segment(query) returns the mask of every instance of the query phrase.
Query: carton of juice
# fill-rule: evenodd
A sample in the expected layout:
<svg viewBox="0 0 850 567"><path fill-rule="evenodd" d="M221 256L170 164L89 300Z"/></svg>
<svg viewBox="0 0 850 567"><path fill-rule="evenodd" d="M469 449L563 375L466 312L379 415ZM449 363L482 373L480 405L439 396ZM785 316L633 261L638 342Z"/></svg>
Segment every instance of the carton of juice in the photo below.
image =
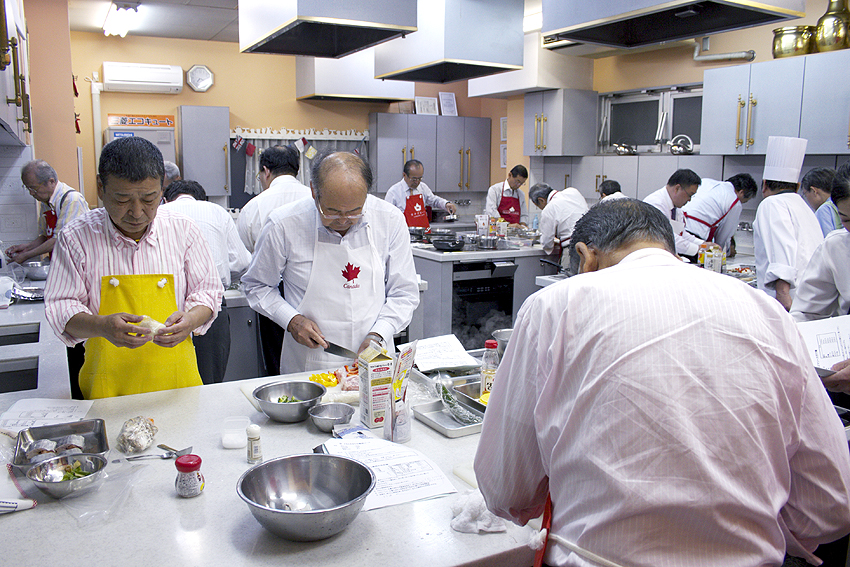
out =
<svg viewBox="0 0 850 567"><path fill-rule="evenodd" d="M382 427L387 416L387 406L391 398L394 369L394 360L385 353L368 347L363 351L358 359L358 369L360 384L360 396L361 420L366 426L371 428Z"/></svg>

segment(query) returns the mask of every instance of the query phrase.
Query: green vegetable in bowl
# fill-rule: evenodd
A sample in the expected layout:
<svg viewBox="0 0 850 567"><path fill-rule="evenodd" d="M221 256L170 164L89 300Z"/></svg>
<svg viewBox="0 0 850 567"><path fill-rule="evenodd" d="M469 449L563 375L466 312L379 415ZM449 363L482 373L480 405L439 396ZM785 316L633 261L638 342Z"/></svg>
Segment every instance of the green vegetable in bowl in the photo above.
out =
<svg viewBox="0 0 850 567"><path fill-rule="evenodd" d="M444 384L440 384L439 387L443 405L450 413L455 420L464 425L474 425L483 421L481 417L469 411L455 398Z"/></svg>
<svg viewBox="0 0 850 567"><path fill-rule="evenodd" d="M288 403L299 402L302 401L295 398L296 397L289 396L283 396L278 398L278 403Z"/></svg>
<svg viewBox="0 0 850 567"><path fill-rule="evenodd" d="M63 476L62 481L74 480L75 479L82 478L93 473L84 471L82 469L81 463L78 461L72 465L68 465L65 469Z"/></svg>

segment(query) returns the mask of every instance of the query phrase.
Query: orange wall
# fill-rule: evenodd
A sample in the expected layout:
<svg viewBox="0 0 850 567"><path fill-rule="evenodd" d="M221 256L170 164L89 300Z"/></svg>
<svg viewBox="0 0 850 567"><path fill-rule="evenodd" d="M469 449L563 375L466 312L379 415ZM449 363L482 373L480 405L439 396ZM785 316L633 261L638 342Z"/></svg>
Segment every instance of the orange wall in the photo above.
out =
<svg viewBox="0 0 850 567"><path fill-rule="evenodd" d="M29 35L30 89L31 98L34 156L45 160L53 166L61 180L76 188L78 184L78 174L74 120L74 101L72 84L70 39L67 0L24 0L24 9Z"/></svg>

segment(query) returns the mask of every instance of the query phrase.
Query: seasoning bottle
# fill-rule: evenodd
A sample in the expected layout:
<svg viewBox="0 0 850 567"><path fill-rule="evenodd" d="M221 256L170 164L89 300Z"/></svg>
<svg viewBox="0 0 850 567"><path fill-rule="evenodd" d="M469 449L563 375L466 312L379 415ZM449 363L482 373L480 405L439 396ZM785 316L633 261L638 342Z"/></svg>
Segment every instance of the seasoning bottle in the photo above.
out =
<svg viewBox="0 0 850 567"><path fill-rule="evenodd" d="M481 376L481 386L480 395L491 392L495 375L499 364L499 360L497 348L498 344L496 340L490 339L485 341L485 351L482 359Z"/></svg>
<svg viewBox="0 0 850 567"><path fill-rule="evenodd" d="M175 487L179 496L184 497L193 497L201 494L205 483L204 478L200 470L202 460L199 456L192 454L188 454L177 458L175 465L178 471L177 477L175 481Z"/></svg>
<svg viewBox="0 0 850 567"><path fill-rule="evenodd" d="M262 462L263 459L260 438L260 427L254 423L246 427L247 441L247 462L252 465Z"/></svg>

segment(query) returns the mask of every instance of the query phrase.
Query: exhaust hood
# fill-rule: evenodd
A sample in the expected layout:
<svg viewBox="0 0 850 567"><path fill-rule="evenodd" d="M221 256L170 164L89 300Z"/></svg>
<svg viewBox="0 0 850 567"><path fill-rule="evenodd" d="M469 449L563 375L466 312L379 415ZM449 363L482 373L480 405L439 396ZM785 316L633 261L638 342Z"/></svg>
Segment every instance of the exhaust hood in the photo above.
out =
<svg viewBox="0 0 850 567"><path fill-rule="evenodd" d="M239 38L240 52L298 55L332 58L339 58L417 30L416 0L371 0L367 2L355 2L343 0L239 0L238 7Z"/></svg>
<svg viewBox="0 0 850 567"><path fill-rule="evenodd" d="M418 33L375 47L375 78L438 83L445 83L519 69L523 63L523 0L501 0L497 2L478 0L419 0Z"/></svg>
<svg viewBox="0 0 850 567"><path fill-rule="evenodd" d="M296 56L296 100L343 100L365 102L390 102L404 100L413 100L415 95L415 86L414 82L392 81L383 81L374 78L374 51L376 47L372 47L339 59L320 58L305 56Z"/></svg>
<svg viewBox="0 0 850 567"><path fill-rule="evenodd" d="M542 0L544 47L553 48L562 47L569 42L588 43L620 48L630 48L698 37L728 31L784 21L805 16L805 0L762 0L755 2L748 0L699 1L615 0L598 1L576 0Z"/></svg>

